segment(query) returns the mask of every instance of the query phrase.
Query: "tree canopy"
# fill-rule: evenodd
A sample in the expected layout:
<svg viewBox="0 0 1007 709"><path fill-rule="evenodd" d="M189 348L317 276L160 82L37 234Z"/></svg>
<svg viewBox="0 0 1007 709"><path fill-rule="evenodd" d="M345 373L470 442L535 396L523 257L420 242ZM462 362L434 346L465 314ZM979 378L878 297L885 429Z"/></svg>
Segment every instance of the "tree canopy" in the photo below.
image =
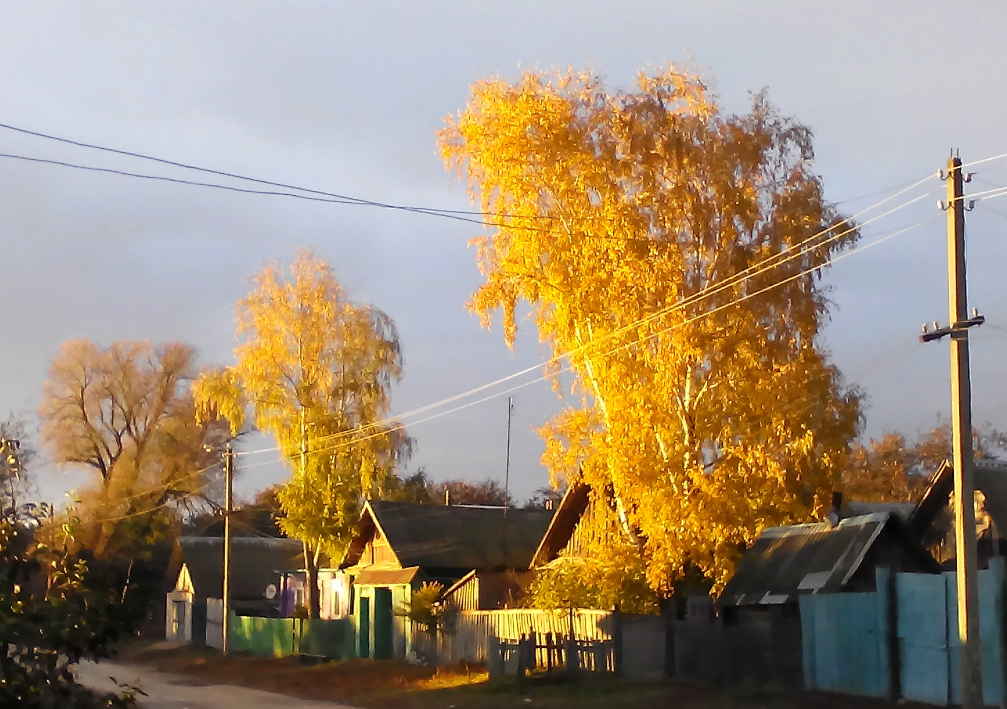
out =
<svg viewBox="0 0 1007 709"><path fill-rule="evenodd" d="M293 467L294 477L277 492L283 515L278 522L286 534L305 544L305 561L312 580L308 585L310 612L317 613L316 582L318 560L322 551L338 558L348 541L363 496L379 496L398 464L410 454L411 443L402 426L389 418L392 384L401 378L403 362L398 333L392 320L377 308L352 302L329 266L305 250L296 257L287 276L273 263L254 276L254 290L236 305L238 345L235 366L202 374L195 385L199 414L205 421L223 416L237 433L249 419L258 428L275 436L282 458Z"/></svg>
<svg viewBox="0 0 1007 709"><path fill-rule="evenodd" d="M85 466L96 475L93 486L78 492L78 538L91 548L102 552L114 536L125 544L149 535L154 527L164 528L177 521L176 509L192 512L201 507L200 502L213 506L220 492L219 453L229 436L226 424L196 422L191 384L196 372L196 349L182 343L152 344L148 342L118 341L104 348L86 339L64 342L52 361L39 408L42 442L55 464Z"/></svg>
<svg viewBox="0 0 1007 709"><path fill-rule="evenodd" d="M487 233L473 239L484 280L468 304L488 326L499 312L507 344L514 345L519 305L528 304L541 339L554 356L549 371L572 370L574 402L541 429L547 445L544 461L558 481L578 475L598 490L611 490L622 532L645 557L648 583L663 592L691 566L722 584L733 570L740 542L751 542L763 526L802 520L822 509L838 475L838 464L859 426L859 394L846 386L819 340L831 306L821 279L829 259L856 240L858 231L824 197L821 181L812 170L812 134L806 126L779 113L762 93L754 96L749 112L733 115L722 110L703 79L689 71L672 68L638 76L635 91L610 91L590 72L526 73L513 83L496 77L474 83L467 107L438 134L444 161L464 176L485 217Z"/></svg>

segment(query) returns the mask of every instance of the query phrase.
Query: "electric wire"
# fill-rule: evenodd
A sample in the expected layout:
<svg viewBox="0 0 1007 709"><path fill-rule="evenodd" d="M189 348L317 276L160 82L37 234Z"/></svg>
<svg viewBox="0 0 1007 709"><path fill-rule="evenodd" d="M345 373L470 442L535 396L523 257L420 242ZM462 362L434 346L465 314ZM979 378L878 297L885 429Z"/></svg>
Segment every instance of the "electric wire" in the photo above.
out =
<svg viewBox="0 0 1007 709"><path fill-rule="evenodd" d="M602 357L607 357L621 350L644 343L664 333L680 328L762 294L814 272L819 269L871 248L940 217L940 214L905 227L865 245L855 247L817 266L812 267L686 320L655 332L645 337L621 345L603 354ZM470 402L416 421L396 423L388 429L344 443L312 450L311 453L317 454L351 446L376 437L386 435L394 430L401 430L407 425L416 425L469 407L553 377L564 372L573 370L571 364L558 371L521 384L504 391L494 393L477 401ZM350 436L358 433L357 429L343 433ZM256 465L274 464L280 461L267 461ZM326 438L319 438L312 441L318 443ZM243 466L247 469L254 466ZM396 418L402 419L404 415Z"/></svg>
<svg viewBox="0 0 1007 709"><path fill-rule="evenodd" d="M527 374L577 354L594 345L625 333L699 301L806 254L810 251L821 247L925 198L938 190L932 190L853 227L840 232L810 247L807 244L837 226L850 223L853 219L886 203L932 178L928 176L900 192L833 226L814 234L803 241L765 259L719 283L702 290L693 295L597 338L579 347L556 355L548 360L484 385L393 417L389 417L360 428L320 437L315 441L321 441L358 434L363 430L388 424L409 416L418 414L446 405ZM801 249L796 253L777 263L769 263L795 249ZM261 451L252 451L245 454L253 454Z"/></svg>

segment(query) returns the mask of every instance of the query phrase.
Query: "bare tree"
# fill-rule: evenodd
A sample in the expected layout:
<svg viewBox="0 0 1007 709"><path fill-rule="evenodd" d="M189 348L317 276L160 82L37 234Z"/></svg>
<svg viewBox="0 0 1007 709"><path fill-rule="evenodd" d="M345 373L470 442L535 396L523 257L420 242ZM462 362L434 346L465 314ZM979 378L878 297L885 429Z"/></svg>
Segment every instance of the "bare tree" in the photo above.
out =
<svg viewBox="0 0 1007 709"><path fill-rule="evenodd" d="M53 360L43 392L40 409L42 441L55 463L86 466L96 472L97 484L85 501L92 519L107 522L171 506L190 509L195 500L213 504L216 490L218 452L230 436L225 423L197 421L190 386L197 373L195 349L179 342L155 346L147 342L123 341L104 348L86 339L64 343Z"/></svg>
<svg viewBox="0 0 1007 709"><path fill-rule="evenodd" d="M37 456L27 418L23 413L10 412L5 419L0 419L0 509L17 509L19 503L31 487L31 465Z"/></svg>

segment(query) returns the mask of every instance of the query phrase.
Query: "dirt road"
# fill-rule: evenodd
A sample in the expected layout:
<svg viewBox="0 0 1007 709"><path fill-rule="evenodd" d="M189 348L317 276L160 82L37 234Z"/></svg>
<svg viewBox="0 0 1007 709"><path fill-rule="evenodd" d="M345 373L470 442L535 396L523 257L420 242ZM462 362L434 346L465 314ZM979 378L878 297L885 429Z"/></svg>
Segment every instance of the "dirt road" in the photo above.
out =
<svg viewBox="0 0 1007 709"><path fill-rule="evenodd" d="M119 683L128 683L140 688L150 696L140 698L141 709L229 709L233 707L243 709L353 709L344 705L299 699L284 695L234 686L209 683L196 677L160 673L147 667L109 662L96 663L86 662L80 664L74 671L81 683L95 689L111 691L116 686L109 677L114 677Z"/></svg>

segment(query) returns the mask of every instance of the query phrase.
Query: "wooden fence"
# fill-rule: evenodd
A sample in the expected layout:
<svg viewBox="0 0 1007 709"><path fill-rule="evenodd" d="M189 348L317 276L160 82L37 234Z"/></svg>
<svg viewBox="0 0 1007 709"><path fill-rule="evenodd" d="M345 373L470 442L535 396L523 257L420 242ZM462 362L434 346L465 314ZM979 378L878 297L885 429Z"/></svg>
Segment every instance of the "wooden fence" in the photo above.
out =
<svg viewBox="0 0 1007 709"><path fill-rule="evenodd" d="M489 638L494 637L505 643L515 643L523 637L535 636L544 642L548 636L595 642L612 640L614 625L612 612L581 609L556 611L520 609L489 611L462 611L451 615L446 621L443 630L434 637L415 626L412 635L412 650L427 661L443 664L461 662L486 662L489 658ZM544 646L535 652L545 664L547 651Z"/></svg>

